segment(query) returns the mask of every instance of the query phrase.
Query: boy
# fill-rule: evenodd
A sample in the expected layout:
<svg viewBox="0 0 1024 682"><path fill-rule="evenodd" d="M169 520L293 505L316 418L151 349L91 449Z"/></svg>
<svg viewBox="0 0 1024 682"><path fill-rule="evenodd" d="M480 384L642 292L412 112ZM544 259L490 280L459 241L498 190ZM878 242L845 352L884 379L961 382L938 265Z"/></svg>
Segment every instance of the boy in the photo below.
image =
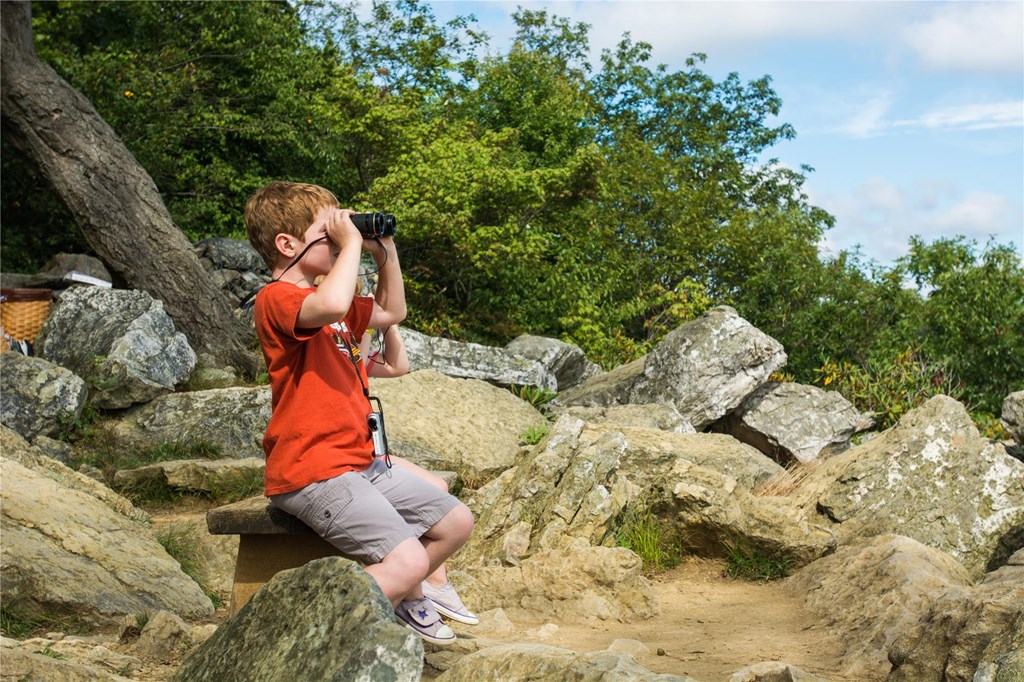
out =
<svg viewBox="0 0 1024 682"><path fill-rule="evenodd" d="M253 194L246 206L245 220L250 241L272 269L272 280L256 297L255 322L268 370L272 392L272 415L263 440L266 457L265 492L272 504L301 519L344 554L360 561L392 604L400 620L426 640L441 645L455 641L454 631L442 622L431 601L423 595L421 582L467 541L474 522L470 510L452 496L403 469L391 468L387 456L375 456L367 417L374 409L369 400L365 367L353 350L367 327L383 328L401 322L406 315L404 285L393 237L365 241L351 220L352 211L340 209L332 192L309 184L274 182ZM360 253L365 247L378 263L380 301L355 295Z"/></svg>

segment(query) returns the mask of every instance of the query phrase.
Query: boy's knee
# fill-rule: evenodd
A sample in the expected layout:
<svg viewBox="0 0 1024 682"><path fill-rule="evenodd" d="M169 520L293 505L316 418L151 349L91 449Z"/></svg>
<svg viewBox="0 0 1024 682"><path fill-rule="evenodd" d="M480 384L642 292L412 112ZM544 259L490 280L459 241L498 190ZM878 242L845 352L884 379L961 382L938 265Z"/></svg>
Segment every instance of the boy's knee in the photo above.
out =
<svg viewBox="0 0 1024 682"><path fill-rule="evenodd" d="M471 511L465 503L461 503L450 512L453 516L453 524L458 535L462 536L464 539L468 539L474 526L474 519Z"/></svg>
<svg viewBox="0 0 1024 682"><path fill-rule="evenodd" d="M422 544L417 539L411 539L402 543L386 556L383 561L392 565L400 572L408 577L412 585L419 581L429 572L430 558Z"/></svg>

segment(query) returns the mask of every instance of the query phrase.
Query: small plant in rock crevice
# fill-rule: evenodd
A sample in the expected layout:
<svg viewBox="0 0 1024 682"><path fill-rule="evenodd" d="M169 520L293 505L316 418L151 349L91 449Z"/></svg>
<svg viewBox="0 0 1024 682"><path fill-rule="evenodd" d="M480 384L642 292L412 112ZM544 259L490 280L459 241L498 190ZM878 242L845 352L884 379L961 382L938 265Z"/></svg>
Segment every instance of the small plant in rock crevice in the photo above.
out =
<svg viewBox="0 0 1024 682"><path fill-rule="evenodd" d="M532 426L528 428L529 429L519 435L520 439L529 445L535 445L541 441L548 431L548 426L546 423L539 426Z"/></svg>
<svg viewBox="0 0 1024 682"><path fill-rule="evenodd" d="M667 521L656 516L649 507L627 507L620 513L615 523L614 536L618 545L631 550L639 556L643 562L644 571L650 574L668 570L679 564L685 552L686 538Z"/></svg>
<svg viewBox="0 0 1024 682"><path fill-rule="evenodd" d="M737 538L726 543L727 557L727 565L724 573L730 577L759 582L765 582L780 579L789 575L793 567L792 558L783 553L766 552L751 546L749 542L741 538Z"/></svg>

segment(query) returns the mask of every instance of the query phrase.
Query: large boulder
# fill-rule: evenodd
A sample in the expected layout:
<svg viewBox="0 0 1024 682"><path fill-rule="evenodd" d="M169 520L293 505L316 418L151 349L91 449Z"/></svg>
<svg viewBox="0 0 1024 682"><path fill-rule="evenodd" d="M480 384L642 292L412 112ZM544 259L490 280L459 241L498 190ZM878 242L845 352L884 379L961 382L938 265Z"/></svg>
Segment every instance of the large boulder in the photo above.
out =
<svg viewBox="0 0 1024 682"><path fill-rule="evenodd" d="M939 597L951 588L969 586L972 581L963 566L950 555L928 547L910 538L896 535L880 535L839 549L801 569L785 581L787 589L804 600L808 608L845 647L841 662L843 675L853 679L883 679L889 672L888 652L894 641L923 618Z"/></svg>
<svg viewBox="0 0 1024 682"><path fill-rule="evenodd" d="M554 374L537 361L517 355L503 348L485 346L474 343L465 343L438 337L431 337L407 328L401 331L412 371L430 369L455 378L479 379L499 386L527 385L554 391L558 387Z"/></svg>
<svg viewBox="0 0 1024 682"><path fill-rule="evenodd" d="M1024 679L1024 580L1024 552L1018 552L1010 563L987 575L979 584L952 588L938 596L919 622L904 632L894 643L888 656L893 668L888 680L892 682L944 682L948 680L960 680L978 682L998 682Z"/></svg>
<svg viewBox="0 0 1024 682"><path fill-rule="evenodd" d="M0 422L27 438L57 435L62 428L70 428L82 413L87 397L87 388L85 382L69 370L41 359L12 352L1 352L0 357Z"/></svg>
<svg viewBox="0 0 1024 682"><path fill-rule="evenodd" d="M509 468L520 451L519 435L545 422L544 416L528 403L516 397L509 391L479 380L454 378L431 370L422 370L394 379L374 379L371 392L382 400L389 445L393 453L406 458L428 469L458 471L471 488L483 483Z"/></svg>
<svg viewBox="0 0 1024 682"><path fill-rule="evenodd" d="M195 459L162 461L136 468L116 471L112 484L119 490L144 490L165 489L169 491L206 494L215 498L244 498L263 489L265 461L261 456L242 459L219 459L213 460Z"/></svg>
<svg viewBox="0 0 1024 682"><path fill-rule="evenodd" d="M151 447L169 443L211 443L219 446L223 457L240 459L264 456L262 441L271 413L271 392L268 386L238 387L168 394L126 411L122 416L107 422L106 427L118 438L142 447Z"/></svg>
<svg viewBox="0 0 1024 682"><path fill-rule="evenodd" d="M571 388L594 376L602 373L600 366L588 360L582 350L577 346L555 339L527 334L523 334L506 345L506 349L515 355L538 362L554 375L557 383L556 390L561 391Z"/></svg>
<svg viewBox="0 0 1024 682"><path fill-rule="evenodd" d="M1024 464L1008 455L1003 445L982 438L963 405L946 396L936 396L905 415L892 429L862 445L820 463L791 496L820 524L831 529L840 544L848 544L859 538L893 532L913 538L926 545L953 554L975 578L1003 563L1012 552L1024 544Z"/></svg>
<svg viewBox="0 0 1024 682"><path fill-rule="evenodd" d="M650 512L664 520L688 544L712 554L725 553L725 541L742 538L754 547L791 556L802 564L826 552L834 544L830 534L810 526L786 497L758 497L751 492L756 485L779 475L784 470L752 448L721 434L682 434L651 429L622 427L605 423L589 424L566 414L554 422L546 437L511 469L480 490L467 502L479 516L473 535L460 552L459 561L472 566L502 563L513 565L531 555L549 549L559 549L579 539L588 545L614 545L617 532L630 511Z"/></svg>
<svg viewBox="0 0 1024 682"><path fill-rule="evenodd" d="M270 281L270 272L262 258L248 241L225 238L210 238L197 242L194 246L194 250L200 262L218 285L236 305L253 292Z"/></svg>
<svg viewBox="0 0 1024 682"><path fill-rule="evenodd" d="M839 393L801 384L769 382L746 398L739 408L715 424L715 428L757 448L783 465L794 462L808 463L820 456L827 456L848 450L852 435L871 427L873 420L870 415L862 414Z"/></svg>
<svg viewBox="0 0 1024 682"><path fill-rule="evenodd" d="M214 607L202 590L156 540L149 528L112 510L108 504L80 489L65 487L54 478L6 457L0 457L3 486L0 492L0 525L3 535L0 564L4 603L27 615L72 614L86 622L110 626L126 616L165 609L187 618L211 617Z"/></svg>
<svg viewBox="0 0 1024 682"><path fill-rule="evenodd" d="M302 567L281 572L255 594L242 610L188 656L173 676L172 682L220 682L224 680L290 680L294 682L369 682L377 680L419 682L423 666L423 645L417 634L397 623L391 606L371 577L355 563L338 556L311 561Z"/></svg>
<svg viewBox="0 0 1024 682"><path fill-rule="evenodd" d="M701 430L739 406L745 398L767 381L770 374L785 365L786 355L781 344L751 325L728 306L720 306L672 331L644 358L593 378L559 396L557 402L562 405L603 406L628 403L670 403L697 430Z"/></svg>
<svg viewBox="0 0 1024 682"><path fill-rule="evenodd" d="M36 344L39 355L89 380L93 387L92 400L98 407L116 409L147 401L174 390L175 386L187 380L196 362L196 356L183 333L175 331L173 322L161 304L144 291L107 289L92 287L74 287L60 293Z"/></svg>

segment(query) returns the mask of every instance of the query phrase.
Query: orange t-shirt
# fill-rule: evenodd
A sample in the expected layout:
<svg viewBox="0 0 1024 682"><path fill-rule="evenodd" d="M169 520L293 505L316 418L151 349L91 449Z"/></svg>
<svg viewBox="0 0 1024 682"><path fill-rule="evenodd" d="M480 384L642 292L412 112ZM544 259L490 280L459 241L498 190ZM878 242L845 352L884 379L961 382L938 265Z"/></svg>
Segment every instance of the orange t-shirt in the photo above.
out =
<svg viewBox="0 0 1024 682"><path fill-rule="evenodd" d="M349 348L358 348L358 341L368 324L373 305L373 298L356 296L343 321L318 329L303 329L296 326L302 302L316 289L299 287L288 282L273 282L257 294L255 305L255 325L266 361L272 393L272 413L263 441L266 456L265 494L269 496L293 491L315 482L328 479L353 470L365 470L373 462L373 446L366 418L372 410L363 390L368 384L363 361L352 362Z"/></svg>

